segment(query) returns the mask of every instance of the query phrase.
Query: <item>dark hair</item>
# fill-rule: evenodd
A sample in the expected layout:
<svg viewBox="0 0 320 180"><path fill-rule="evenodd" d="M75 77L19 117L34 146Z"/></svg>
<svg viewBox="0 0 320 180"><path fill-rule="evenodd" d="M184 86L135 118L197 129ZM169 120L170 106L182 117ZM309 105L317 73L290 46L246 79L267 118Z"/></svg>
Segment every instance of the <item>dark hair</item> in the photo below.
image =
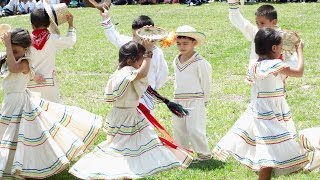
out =
<svg viewBox="0 0 320 180"><path fill-rule="evenodd" d="M11 40L12 44L23 47L23 48L27 48L31 46L31 38L29 32L27 30L20 28L16 28L11 31Z"/></svg>
<svg viewBox="0 0 320 180"><path fill-rule="evenodd" d="M118 68L120 69L124 67L129 65L129 66L133 63L137 61L142 57L146 50L144 46L134 41L129 41L129 42L125 44L122 46L121 47L119 51L119 64Z"/></svg>
<svg viewBox="0 0 320 180"><path fill-rule="evenodd" d="M37 8L31 12L30 17L31 23L35 28L44 27L49 27L50 23L50 19L48 14L47 13L44 8Z"/></svg>
<svg viewBox="0 0 320 180"><path fill-rule="evenodd" d="M258 56L265 55L269 56L272 51L272 46L281 44L282 39L281 34L280 32L270 28L261 28L257 33L254 40L255 44L255 48L256 54L260 55Z"/></svg>
<svg viewBox="0 0 320 180"><path fill-rule="evenodd" d="M261 6L257 9L257 10L255 14L257 16L265 16L268 20L273 21L271 20L277 19L277 12L275 8L271 5L263 5Z"/></svg>
<svg viewBox="0 0 320 180"><path fill-rule="evenodd" d="M197 40L191 37L185 36L177 36L177 39L190 39L191 41L195 41Z"/></svg>
<svg viewBox="0 0 320 180"><path fill-rule="evenodd" d="M20 28L16 28L12 30L11 31L11 42L14 46L15 45L25 48L29 48L31 45L31 38L29 32L27 30ZM6 60L6 57L8 56L4 56L0 61L0 68Z"/></svg>
<svg viewBox="0 0 320 180"><path fill-rule="evenodd" d="M132 22L132 29L136 30L148 25L149 26L154 26L154 24L153 20L149 17L145 15L141 15Z"/></svg>

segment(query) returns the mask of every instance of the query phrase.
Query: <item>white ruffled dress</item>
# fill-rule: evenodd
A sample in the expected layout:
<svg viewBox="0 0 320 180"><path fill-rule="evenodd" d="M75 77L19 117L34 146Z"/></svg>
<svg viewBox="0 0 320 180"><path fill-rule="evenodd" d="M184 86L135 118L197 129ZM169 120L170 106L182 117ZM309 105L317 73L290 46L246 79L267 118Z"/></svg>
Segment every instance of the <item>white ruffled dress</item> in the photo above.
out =
<svg viewBox="0 0 320 180"><path fill-rule="evenodd" d="M178 147L173 148L162 143L153 128L145 117L137 109L140 99L147 87L147 79L134 80L137 74L137 70L129 65L115 72L109 79L105 92L106 102L113 102L113 107L107 117L107 122L105 127L107 132L107 140L98 145L93 151L82 158L76 163L72 167L69 172L81 179L104 179L133 178L142 178L156 173L174 168L182 167L186 168L191 163L192 159L188 152Z"/></svg>
<svg viewBox="0 0 320 180"><path fill-rule="evenodd" d="M67 106L46 101L34 96L26 87L33 75L32 69L30 66L30 72L26 74L22 73L12 73L8 71L7 64L3 64L1 72L4 77L3 82L4 98L0 115L0 179L13 178L37 178L42 179L60 172L69 166L71 160L82 154L85 149L91 144L98 133L102 125L102 118L85 110L71 106Z"/></svg>
<svg viewBox="0 0 320 180"><path fill-rule="evenodd" d="M215 155L221 160L225 160L228 156L232 156L240 162L255 171L259 171L263 167L272 167L275 175L281 175L286 174L300 170L308 162L308 158L296 139L297 136L296 131L289 107L285 98L284 84L283 79L286 78L277 72L289 66L279 59L277 60L264 60L256 63L248 71L248 80L256 84L257 100L253 103L251 111L247 110L235 123L229 132L219 141L214 150Z"/></svg>

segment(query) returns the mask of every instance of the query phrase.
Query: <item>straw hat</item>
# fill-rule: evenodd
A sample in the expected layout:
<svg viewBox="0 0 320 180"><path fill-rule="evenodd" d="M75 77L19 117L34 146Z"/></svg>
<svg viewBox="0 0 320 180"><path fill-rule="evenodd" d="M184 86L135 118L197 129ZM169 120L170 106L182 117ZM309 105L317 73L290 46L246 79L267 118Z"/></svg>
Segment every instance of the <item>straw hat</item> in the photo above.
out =
<svg viewBox="0 0 320 180"><path fill-rule="evenodd" d="M205 38L206 38L205 34L201 32L199 32L194 28L188 25L184 25L179 27L178 27L176 31L176 36L184 36L189 37L194 39L199 43L196 45L200 45L204 43L205 42Z"/></svg>
<svg viewBox="0 0 320 180"><path fill-rule="evenodd" d="M44 7L46 11L49 16L50 20L50 31L53 33L60 34L60 32L58 28L58 26L66 22L67 22L67 20L66 16L70 14L70 12L69 12L66 4L65 3L53 4L49 4L45 2L43 2Z"/></svg>
<svg viewBox="0 0 320 180"><path fill-rule="evenodd" d="M11 26L8 24L0 24L0 36L2 36L7 32L11 30Z"/></svg>

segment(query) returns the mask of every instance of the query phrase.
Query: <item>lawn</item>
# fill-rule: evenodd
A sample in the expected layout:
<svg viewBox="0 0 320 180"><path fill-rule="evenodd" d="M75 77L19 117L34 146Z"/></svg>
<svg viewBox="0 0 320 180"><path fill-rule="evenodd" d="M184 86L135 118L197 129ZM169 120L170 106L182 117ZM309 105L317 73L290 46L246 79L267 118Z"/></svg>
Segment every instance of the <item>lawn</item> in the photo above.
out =
<svg viewBox="0 0 320 180"><path fill-rule="evenodd" d="M228 4L216 2L196 7L189 7L177 4L169 5L142 6L138 5L130 6L113 6L110 11L112 19L120 33L130 35L131 31L131 23L134 18L142 14L150 16L154 21L156 25L164 28L169 31L174 31L178 25L190 24L207 35L207 42L197 50L212 64L213 72L212 94L207 109L208 114L207 127L207 134L211 149L217 143L244 111L249 101L250 86L244 82L250 49L250 42L246 41L242 34L230 24L228 17ZM111 106L103 101L103 91L109 76L115 69L117 64L118 49L106 40L100 23L101 19L98 10L91 8L69 9L73 13L78 37L76 45L72 48L59 53L57 57L57 71L60 82L60 90L63 102L65 104L78 106L105 117ZM296 126L298 130L319 125L320 93L320 65L319 61L320 55L320 45L319 41L320 33L320 3L288 3L286 4L273 4L278 11L279 25L282 29L291 29L297 31L305 43L305 75L301 78L289 78L287 84L288 102L291 108ZM231 158L224 163L214 159L203 163L192 164L188 169L177 169L157 174L147 179L251 179L257 179L257 175ZM21 27L32 30L28 15L11 18L0 18L0 23L7 23L15 27ZM171 132L171 115L164 105L158 104L156 112L157 117ZM250 5L241 6L241 13L253 23L255 11L262 3ZM319 174L314 172L308 173L300 173L280 177L276 179L319 179ZM172 61L177 52L176 46L164 49L165 57L170 68L170 76L173 76ZM159 92L171 98L173 93L173 78L171 78ZM47 179L77 179L65 171ZM96 144L104 140L105 135L102 131L100 136L96 140ZM64 35L68 25L64 24L59 28ZM4 51L3 45L1 45L2 51Z"/></svg>

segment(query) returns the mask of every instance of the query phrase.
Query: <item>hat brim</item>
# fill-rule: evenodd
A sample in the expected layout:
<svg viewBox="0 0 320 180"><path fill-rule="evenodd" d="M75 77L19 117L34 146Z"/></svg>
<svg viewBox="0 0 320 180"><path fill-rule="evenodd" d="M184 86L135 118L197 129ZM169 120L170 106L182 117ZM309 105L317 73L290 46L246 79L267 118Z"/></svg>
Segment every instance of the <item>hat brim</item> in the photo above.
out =
<svg viewBox="0 0 320 180"><path fill-rule="evenodd" d="M60 20L59 17L59 15L51 4L44 2L43 1L44 8L47 13L49 17L50 23L49 30L53 33L60 34L60 32L58 28L59 22L59 20L61 21L61 18ZM67 5L65 3L61 3L59 4L64 4L67 9Z"/></svg>
<svg viewBox="0 0 320 180"><path fill-rule="evenodd" d="M192 38L196 40L197 42L197 46L198 46L202 45L205 41L206 37L204 33L200 32L176 32L176 36L183 36Z"/></svg>
<svg viewBox="0 0 320 180"><path fill-rule="evenodd" d="M55 11L52 5L46 2L43 2L44 8L48 15L49 16L50 24L49 28L51 32L56 34L60 34L60 32L58 28L58 22L57 17L55 13Z"/></svg>

